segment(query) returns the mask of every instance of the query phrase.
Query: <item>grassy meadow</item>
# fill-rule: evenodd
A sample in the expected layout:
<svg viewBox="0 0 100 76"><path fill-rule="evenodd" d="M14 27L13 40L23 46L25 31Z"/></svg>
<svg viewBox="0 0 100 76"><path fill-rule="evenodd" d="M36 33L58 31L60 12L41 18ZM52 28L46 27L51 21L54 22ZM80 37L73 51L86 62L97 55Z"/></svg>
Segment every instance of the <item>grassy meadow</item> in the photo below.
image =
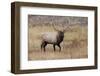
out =
<svg viewBox="0 0 100 76"><path fill-rule="evenodd" d="M88 57L88 53L87 46L88 46L87 41L88 37L87 39L88 35L87 34L88 29L86 25L80 26L82 25L75 24L77 25L70 26L70 28L71 30L66 31L64 34L64 39L62 43L61 44L62 49L60 53L59 50L59 49L56 45L56 50L54 53L53 49L53 45L49 44L46 47L46 52L42 51L41 50L41 33L46 32L55 32L54 27L53 29L52 25L45 26L47 25L42 26L38 25L40 26L36 25L38 26L29 26L28 29L28 60L46 60L61 59L75 59L86 58ZM58 28L60 28L59 26Z"/></svg>

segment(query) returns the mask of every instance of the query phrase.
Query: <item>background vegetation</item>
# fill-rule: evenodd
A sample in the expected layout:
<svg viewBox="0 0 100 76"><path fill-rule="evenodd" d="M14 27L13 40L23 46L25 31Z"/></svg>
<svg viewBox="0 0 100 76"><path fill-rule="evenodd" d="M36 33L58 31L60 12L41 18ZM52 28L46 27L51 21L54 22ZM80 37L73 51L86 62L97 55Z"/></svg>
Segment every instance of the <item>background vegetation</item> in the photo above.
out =
<svg viewBox="0 0 100 76"><path fill-rule="evenodd" d="M28 34L28 59L31 60L40 60L57 59L73 59L86 58L88 57L88 53L87 49L88 45L87 42L88 36L87 31L88 33L88 18L86 17L73 17L69 16L71 17L65 16L51 16L33 15L29 15L28 18L28 31L29 29ZM41 42L41 34L44 32L55 32L55 31L52 25L55 25L57 29L62 29L64 27L69 26L70 29L66 31L64 35L65 35L64 40L61 44L62 48L62 51L60 52L57 50L60 48L56 47L57 49L54 53L52 45L47 45L46 50L46 52L40 50L42 49L40 48Z"/></svg>

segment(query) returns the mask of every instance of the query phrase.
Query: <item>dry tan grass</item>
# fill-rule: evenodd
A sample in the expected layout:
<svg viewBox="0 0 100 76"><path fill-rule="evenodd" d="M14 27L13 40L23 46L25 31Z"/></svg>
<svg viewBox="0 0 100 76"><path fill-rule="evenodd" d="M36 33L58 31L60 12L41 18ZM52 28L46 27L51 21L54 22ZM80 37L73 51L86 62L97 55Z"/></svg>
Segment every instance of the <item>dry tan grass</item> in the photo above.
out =
<svg viewBox="0 0 100 76"><path fill-rule="evenodd" d="M28 59L31 60L46 60L50 59L48 60L53 59L73 59L86 58L88 57L87 48L88 44L87 43L87 26L83 26L75 25L76 26L71 26L72 31L70 31L70 30L65 33L64 35L65 35L64 40L61 44L62 48L61 52L59 52L58 47L56 47L57 49L54 53L52 45L50 45L48 44L46 48L46 52L42 51L41 51L40 47L41 43L41 33L44 32L53 32L54 30L52 26L43 26L45 27L41 26L29 27L28 35L29 33L28 42L29 42L28 45Z"/></svg>

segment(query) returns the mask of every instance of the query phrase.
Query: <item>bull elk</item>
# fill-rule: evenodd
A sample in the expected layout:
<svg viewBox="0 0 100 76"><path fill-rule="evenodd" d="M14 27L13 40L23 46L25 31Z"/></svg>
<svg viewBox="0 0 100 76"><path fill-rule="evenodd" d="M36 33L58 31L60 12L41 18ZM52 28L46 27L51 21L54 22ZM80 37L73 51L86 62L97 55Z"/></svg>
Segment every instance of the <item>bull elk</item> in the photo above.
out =
<svg viewBox="0 0 100 76"><path fill-rule="evenodd" d="M55 31L56 32L47 32L43 33L41 39L42 37L41 47L41 51L43 48L45 53L46 50L45 49L47 45L48 44L52 44L55 52L56 48L54 47L57 46L59 47L59 51L61 51L61 46L60 45L61 43L64 39L64 34L66 30L68 27L67 25L67 27L63 27L62 31L60 28L60 30L58 29L53 25L53 27Z"/></svg>

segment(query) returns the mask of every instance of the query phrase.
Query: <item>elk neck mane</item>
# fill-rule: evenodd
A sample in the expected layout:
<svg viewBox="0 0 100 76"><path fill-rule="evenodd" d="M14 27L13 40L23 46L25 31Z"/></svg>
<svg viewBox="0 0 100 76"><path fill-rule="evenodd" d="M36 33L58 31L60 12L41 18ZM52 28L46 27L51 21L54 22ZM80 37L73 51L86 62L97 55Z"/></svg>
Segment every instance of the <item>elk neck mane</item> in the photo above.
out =
<svg viewBox="0 0 100 76"><path fill-rule="evenodd" d="M60 43L63 41L64 37L64 32L58 31L57 36L57 42Z"/></svg>

